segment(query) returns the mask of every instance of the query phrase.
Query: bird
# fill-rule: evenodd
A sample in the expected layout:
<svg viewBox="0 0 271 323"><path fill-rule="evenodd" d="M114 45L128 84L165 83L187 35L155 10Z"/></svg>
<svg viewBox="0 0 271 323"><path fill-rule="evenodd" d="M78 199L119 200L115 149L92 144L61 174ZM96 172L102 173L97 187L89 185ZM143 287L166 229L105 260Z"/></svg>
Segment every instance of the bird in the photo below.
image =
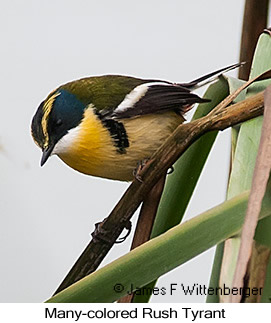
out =
<svg viewBox="0 0 271 323"><path fill-rule="evenodd" d="M57 155L62 161L75 170L85 174L120 181L132 181L134 177L134 171L140 162L149 159L152 155L178 126L185 121L185 114L197 103L205 103L211 100L202 98L191 91L217 79L220 74L236 68L242 65L238 63L215 71L187 83L177 83L155 79L143 79L135 77L119 75L107 75L88 77L66 83L53 90L39 106L32 120L31 131L34 141L42 150L41 166L43 166L51 155Z"/></svg>

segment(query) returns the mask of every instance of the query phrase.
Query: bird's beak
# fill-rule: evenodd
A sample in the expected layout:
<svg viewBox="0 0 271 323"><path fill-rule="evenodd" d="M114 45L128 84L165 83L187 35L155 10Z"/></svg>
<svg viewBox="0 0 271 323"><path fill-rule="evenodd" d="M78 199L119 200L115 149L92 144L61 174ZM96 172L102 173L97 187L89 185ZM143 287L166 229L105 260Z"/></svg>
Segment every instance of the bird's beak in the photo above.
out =
<svg viewBox="0 0 271 323"><path fill-rule="evenodd" d="M54 145L52 145L50 146L45 149L43 149L42 157L41 159L41 163L40 163L42 167L44 165L50 156L54 148Z"/></svg>

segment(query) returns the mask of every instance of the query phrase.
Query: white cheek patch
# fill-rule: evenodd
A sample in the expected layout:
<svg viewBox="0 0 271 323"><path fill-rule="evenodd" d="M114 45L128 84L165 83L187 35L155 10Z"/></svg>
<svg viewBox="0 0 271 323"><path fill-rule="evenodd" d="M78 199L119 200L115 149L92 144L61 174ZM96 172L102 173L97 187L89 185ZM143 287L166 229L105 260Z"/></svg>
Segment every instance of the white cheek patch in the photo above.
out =
<svg viewBox="0 0 271 323"><path fill-rule="evenodd" d="M59 154L67 152L74 143L77 138L78 138L80 130L80 126L75 127L77 128L73 128L69 130L67 134L62 137L56 144L53 150L52 155L55 154Z"/></svg>

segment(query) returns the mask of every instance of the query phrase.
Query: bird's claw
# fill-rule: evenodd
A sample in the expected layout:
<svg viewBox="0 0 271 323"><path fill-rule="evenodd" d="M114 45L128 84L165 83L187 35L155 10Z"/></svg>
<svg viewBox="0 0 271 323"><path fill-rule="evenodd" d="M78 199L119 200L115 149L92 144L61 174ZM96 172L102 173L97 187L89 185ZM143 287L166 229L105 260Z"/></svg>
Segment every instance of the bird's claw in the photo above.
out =
<svg viewBox="0 0 271 323"><path fill-rule="evenodd" d="M143 180L141 176L140 177L140 173L149 160L150 159L144 159L142 160L137 163L137 167L134 169L133 174L134 178L140 182L141 183L143 183Z"/></svg>

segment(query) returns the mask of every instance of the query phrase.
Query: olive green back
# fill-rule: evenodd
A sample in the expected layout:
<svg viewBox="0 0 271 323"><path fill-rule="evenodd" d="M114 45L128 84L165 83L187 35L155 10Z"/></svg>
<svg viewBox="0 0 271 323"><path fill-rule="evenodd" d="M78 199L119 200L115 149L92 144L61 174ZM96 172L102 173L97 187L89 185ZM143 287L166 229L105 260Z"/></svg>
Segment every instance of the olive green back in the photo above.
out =
<svg viewBox="0 0 271 323"><path fill-rule="evenodd" d="M131 77L115 75L107 75L103 76L85 78L62 85L59 89L63 89L68 91L76 96L83 104L87 105L92 103L98 111L104 109L108 109L110 110L116 108L122 101L126 95L130 92L137 86L144 83L148 82L148 80L144 80Z"/></svg>

